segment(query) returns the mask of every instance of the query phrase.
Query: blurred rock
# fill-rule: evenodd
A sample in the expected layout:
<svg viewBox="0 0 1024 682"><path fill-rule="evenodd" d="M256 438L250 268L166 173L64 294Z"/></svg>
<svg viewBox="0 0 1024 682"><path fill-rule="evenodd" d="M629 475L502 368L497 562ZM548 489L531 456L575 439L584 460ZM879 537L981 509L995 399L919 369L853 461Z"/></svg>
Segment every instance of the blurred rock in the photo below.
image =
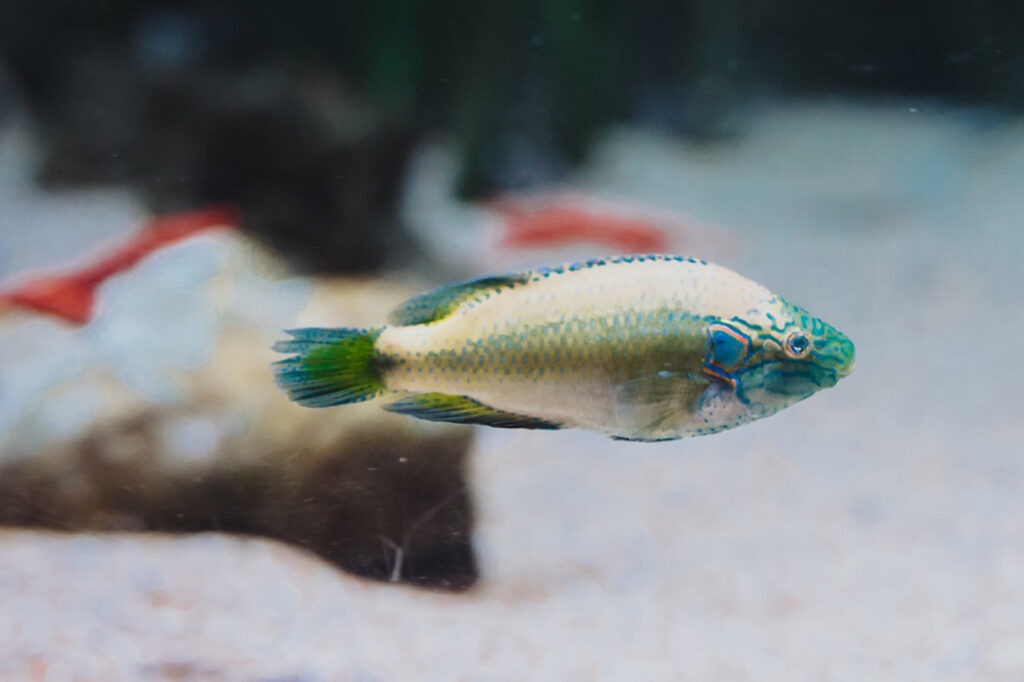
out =
<svg viewBox="0 0 1024 682"><path fill-rule="evenodd" d="M12 351L0 364L0 523L77 530L218 530L271 535L302 545L359 574L451 588L467 587L477 574L470 542L472 511L462 469L472 429L419 422L386 413L373 404L342 410L311 410L293 405L273 384L269 364L278 358L268 349L284 327L311 324L376 324L408 291L379 280L358 281L286 278L278 265L235 234L223 232L200 235L162 249L101 285L97 317L81 329L29 314L8 314L0 324L0 342Z"/></svg>
<svg viewBox="0 0 1024 682"><path fill-rule="evenodd" d="M182 64L169 66L125 54L123 47L101 43L76 47L76 58L52 87L51 102L44 118L46 147L39 178L46 186L125 185L141 189L152 211L176 211L213 203L232 203L243 211L242 227L279 251L301 268L323 273L366 272L380 268L390 245L399 238L393 209L407 157L415 138L414 132L351 92L340 77L311 67L297 70Z"/></svg>

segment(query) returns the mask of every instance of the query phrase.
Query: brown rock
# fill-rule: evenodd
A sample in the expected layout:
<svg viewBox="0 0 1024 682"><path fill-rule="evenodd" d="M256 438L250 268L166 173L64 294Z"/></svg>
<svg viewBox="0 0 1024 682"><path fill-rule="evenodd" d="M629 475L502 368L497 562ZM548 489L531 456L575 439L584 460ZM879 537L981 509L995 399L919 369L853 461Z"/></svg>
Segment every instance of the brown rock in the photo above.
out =
<svg viewBox="0 0 1024 682"><path fill-rule="evenodd" d="M270 363L279 357L268 349L281 334L278 326L238 313L237 292L243 273L261 270L247 255L245 266L237 270L230 259L205 286L205 296L219 316L208 362L197 368L167 369L160 357L145 358L141 368L161 373L159 383L174 387L173 398L144 398L109 368L86 359L82 372L47 389L36 398L40 406L0 436L0 500L0 523L75 531L104 530L222 531L264 534L299 544L360 575L459 589L474 583L477 569L470 545L472 510L463 472L472 429L427 423L388 413L371 403L317 411L292 404L273 384ZM286 326L380 323L406 290L378 279L309 281L311 296L301 313L277 323ZM67 436L47 438L34 450L20 433L43 432L84 400L94 412L85 424ZM66 330L65 348L77 349L88 342L87 332ZM23 361L42 363L52 361L42 352ZM5 325L19 325L19 319L6 318Z"/></svg>

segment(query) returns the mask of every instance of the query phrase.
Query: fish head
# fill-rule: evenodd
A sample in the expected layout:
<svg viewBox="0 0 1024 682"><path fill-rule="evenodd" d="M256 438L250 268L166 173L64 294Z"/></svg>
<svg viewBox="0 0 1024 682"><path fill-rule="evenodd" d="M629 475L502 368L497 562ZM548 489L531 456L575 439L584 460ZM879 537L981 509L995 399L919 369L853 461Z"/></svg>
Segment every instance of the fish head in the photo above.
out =
<svg viewBox="0 0 1024 682"><path fill-rule="evenodd" d="M705 373L731 386L738 400L747 406L751 419L767 416L835 384L854 369L855 347L848 337L831 325L779 297L774 297L749 315L712 323L708 327L708 346L705 364Z"/></svg>

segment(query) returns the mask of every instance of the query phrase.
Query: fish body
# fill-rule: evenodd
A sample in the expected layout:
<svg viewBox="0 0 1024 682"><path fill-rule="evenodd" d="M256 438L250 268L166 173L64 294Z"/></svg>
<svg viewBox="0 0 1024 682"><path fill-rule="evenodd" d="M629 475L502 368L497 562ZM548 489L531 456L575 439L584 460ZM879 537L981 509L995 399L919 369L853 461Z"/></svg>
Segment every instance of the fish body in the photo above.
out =
<svg viewBox="0 0 1024 682"><path fill-rule="evenodd" d="M589 428L621 439L652 441L713 433L769 415L834 383L853 368L854 345L840 332L750 280L727 269L701 260L674 256L623 256L445 285L410 299L392 312L390 325L376 329L294 330L292 340L279 343L275 349L295 355L276 364L276 381L298 403L316 407L359 401L392 392L402 396L384 409L431 420L525 428Z"/></svg>

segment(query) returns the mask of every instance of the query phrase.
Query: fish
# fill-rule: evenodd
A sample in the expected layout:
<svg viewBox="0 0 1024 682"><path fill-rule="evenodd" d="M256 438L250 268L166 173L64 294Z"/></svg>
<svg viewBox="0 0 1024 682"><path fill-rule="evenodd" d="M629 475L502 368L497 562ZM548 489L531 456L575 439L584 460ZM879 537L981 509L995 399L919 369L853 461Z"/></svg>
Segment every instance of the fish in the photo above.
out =
<svg viewBox="0 0 1024 682"><path fill-rule="evenodd" d="M757 283L719 265L695 258L658 254L602 258L446 284L410 298L391 312L387 325L370 328L306 328L287 331L291 338L275 343L274 350L290 356L273 364L274 380L292 401L318 409L391 395L385 410L430 421L532 429L583 428L623 440L651 442L717 433L771 415L836 383L854 369L856 347L844 333Z"/></svg>
<svg viewBox="0 0 1024 682"><path fill-rule="evenodd" d="M22 308L49 315L78 326L84 326L93 319L97 306L97 293L101 285L110 278L128 270L149 255L171 244L188 238L201 232L232 229L241 222L239 209L229 205L215 205L202 210L174 213L153 218L125 243L114 247L96 261L65 273L38 275L11 290L0 290L0 316L7 310Z"/></svg>

